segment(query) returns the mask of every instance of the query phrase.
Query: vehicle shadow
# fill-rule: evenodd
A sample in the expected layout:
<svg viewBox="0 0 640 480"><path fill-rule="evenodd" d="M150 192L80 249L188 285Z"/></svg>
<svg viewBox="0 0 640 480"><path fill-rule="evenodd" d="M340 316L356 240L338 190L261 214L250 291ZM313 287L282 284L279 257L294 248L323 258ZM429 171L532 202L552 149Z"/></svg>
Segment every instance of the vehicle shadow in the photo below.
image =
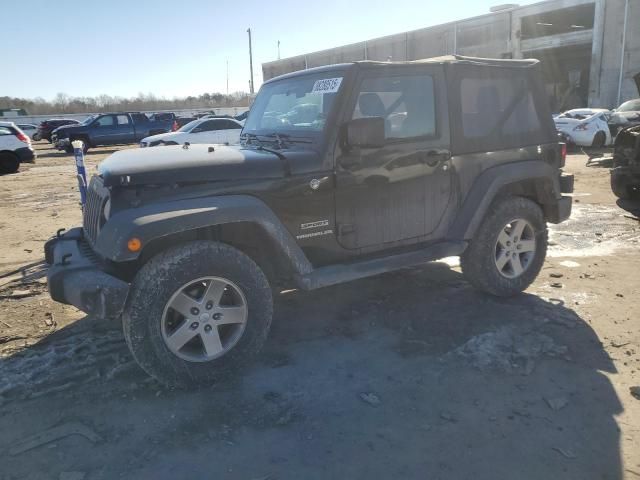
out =
<svg viewBox="0 0 640 480"><path fill-rule="evenodd" d="M4 416L0 415L0 461L19 477L41 468L90 471L98 468L105 479L135 471L129 478L205 478L214 466L233 472L233 478L373 478L603 478L622 479L619 430L615 420L622 407L605 373L615 373L614 366L590 324L562 301L525 294L509 299L497 299L473 291L458 272L441 263L432 264L310 292L289 291L276 294L276 312L270 337L255 365L212 388L190 393L161 388L135 365L121 337L119 325L87 317L54 333L19 354L0 359L0 398L4 397ZM105 439L101 444L59 442L56 449L39 448L14 457L3 455L3 446L70 418L88 424ZM63 463L61 453L73 446L73 462Z"/></svg>

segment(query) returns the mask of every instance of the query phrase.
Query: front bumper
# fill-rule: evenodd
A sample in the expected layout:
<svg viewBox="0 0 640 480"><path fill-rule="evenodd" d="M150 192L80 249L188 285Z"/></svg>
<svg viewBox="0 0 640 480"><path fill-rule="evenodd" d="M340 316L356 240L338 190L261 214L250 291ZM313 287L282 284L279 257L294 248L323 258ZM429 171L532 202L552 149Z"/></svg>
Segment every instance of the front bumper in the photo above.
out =
<svg viewBox="0 0 640 480"><path fill-rule="evenodd" d="M628 165L624 166L618 166L614 168L610 171L612 176L621 178L628 179L632 182L640 183L640 165Z"/></svg>
<svg viewBox="0 0 640 480"><path fill-rule="evenodd" d="M572 197L563 195L552 204L545 206L545 215L548 222L556 224L567 220L570 216L572 208ZM574 192L574 175L562 172L559 178L560 192L569 194Z"/></svg>
<svg viewBox="0 0 640 480"><path fill-rule="evenodd" d="M116 318L120 316L123 310L129 290L129 284L105 272L86 241L81 228L75 228L46 242L45 247L45 258L49 266L47 276L50 295L56 301L74 306L86 313L94 315L99 318Z"/></svg>
<svg viewBox="0 0 640 480"><path fill-rule="evenodd" d="M53 142L55 148L59 150L65 150L69 147L71 146L71 142L69 138L63 138L59 139L55 137L52 137L52 144Z"/></svg>

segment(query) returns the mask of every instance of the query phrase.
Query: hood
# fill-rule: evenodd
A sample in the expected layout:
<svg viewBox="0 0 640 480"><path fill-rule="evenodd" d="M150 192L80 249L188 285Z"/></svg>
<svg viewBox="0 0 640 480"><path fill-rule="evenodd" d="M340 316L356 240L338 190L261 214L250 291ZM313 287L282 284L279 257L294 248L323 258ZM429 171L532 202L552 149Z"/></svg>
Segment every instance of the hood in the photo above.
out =
<svg viewBox="0 0 640 480"><path fill-rule="evenodd" d="M282 161L274 154L259 150L219 145L207 145L197 144L185 149L182 145L124 150L114 153L98 166L98 170L106 186L119 185L167 184L173 183L255 179L281 178L285 175Z"/></svg>
<svg viewBox="0 0 640 480"><path fill-rule="evenodd" d="M146 137L141 140L141 142L152 142L158 140L170 140L174 138L172 137L176 137L184 134L186 132L180 132L176 131L174 132L170 132L158 134Z"/></svg>
<svg viewBox="0 0 640 480"><path fill-rule="evenodd" d="M66 124L68 125L64 125L54 128L52 131L53 134L54 130L57 134L61 133L75 129L81 126L81 124Z"/></svg>

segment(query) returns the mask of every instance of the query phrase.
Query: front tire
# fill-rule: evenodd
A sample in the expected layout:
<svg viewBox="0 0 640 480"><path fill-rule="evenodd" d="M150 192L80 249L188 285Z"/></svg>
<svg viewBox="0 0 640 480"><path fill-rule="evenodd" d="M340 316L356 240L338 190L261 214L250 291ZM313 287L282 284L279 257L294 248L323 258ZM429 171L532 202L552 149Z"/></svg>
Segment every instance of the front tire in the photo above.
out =
<svg viewBox="0 0 640 480"><path fill-rule="evenodd" d="M9 153L0 154L0 173L7 173L9 174L18 172L20 166L20 162L18 158L15 154Z"/></svg>
<svg viewBox="0 0 640 480"><path fill-rule="evenodd" d="M210 385L245 366L261 349L270 328L273 309L272 293L267 278L253 260L235 248L221 243L205 241L195 241L168 249L152 258L135 276L123 316L123 328L127 343L137 363L148 373L165 385L187 388Z"/></svg>
<svg viewBox="0 0 640 480"><path fill-rule="evenodd" d="M592 143L592 147L595 148L602 148L605 146L606 142L606 133L602 131L598 131L594 136Z"/></svg>
<svg viewBox="0 0 640 480"><path fill-rule="evenodd" d="M534 281L541 269L546 257L548 234L542 210L535 202L522 197L507 197L494 202L466 251L461 255L461 267L466 279L477 289L490 294L503 297L512 296L523 291Z"/></svg>

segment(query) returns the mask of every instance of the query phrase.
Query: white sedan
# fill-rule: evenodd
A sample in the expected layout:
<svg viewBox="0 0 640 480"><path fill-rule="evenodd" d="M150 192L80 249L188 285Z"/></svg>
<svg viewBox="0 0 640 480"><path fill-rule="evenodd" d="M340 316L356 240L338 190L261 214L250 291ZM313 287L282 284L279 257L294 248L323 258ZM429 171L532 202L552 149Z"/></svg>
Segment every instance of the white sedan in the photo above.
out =
<svg viewBox="0 0 640 480"><path fill-rule="evenodd" d="M605 109L593 109L586 108L570 110L554 117L556 129L567 136L569 142L579 146L592 147L600 148L612 144L612 137L608 123L610 111Z"/></svg>
<svg viewBox="0 0 640 480"><path fill-rule="evenodd" d="M148 147L170 145L183 144L187 142L191 144L235 144L239 143L242 126L239 122L234 119L228 118L202 118L188 123L175 132L164 133L143 138L140 142L140 147Z"/></svg>

